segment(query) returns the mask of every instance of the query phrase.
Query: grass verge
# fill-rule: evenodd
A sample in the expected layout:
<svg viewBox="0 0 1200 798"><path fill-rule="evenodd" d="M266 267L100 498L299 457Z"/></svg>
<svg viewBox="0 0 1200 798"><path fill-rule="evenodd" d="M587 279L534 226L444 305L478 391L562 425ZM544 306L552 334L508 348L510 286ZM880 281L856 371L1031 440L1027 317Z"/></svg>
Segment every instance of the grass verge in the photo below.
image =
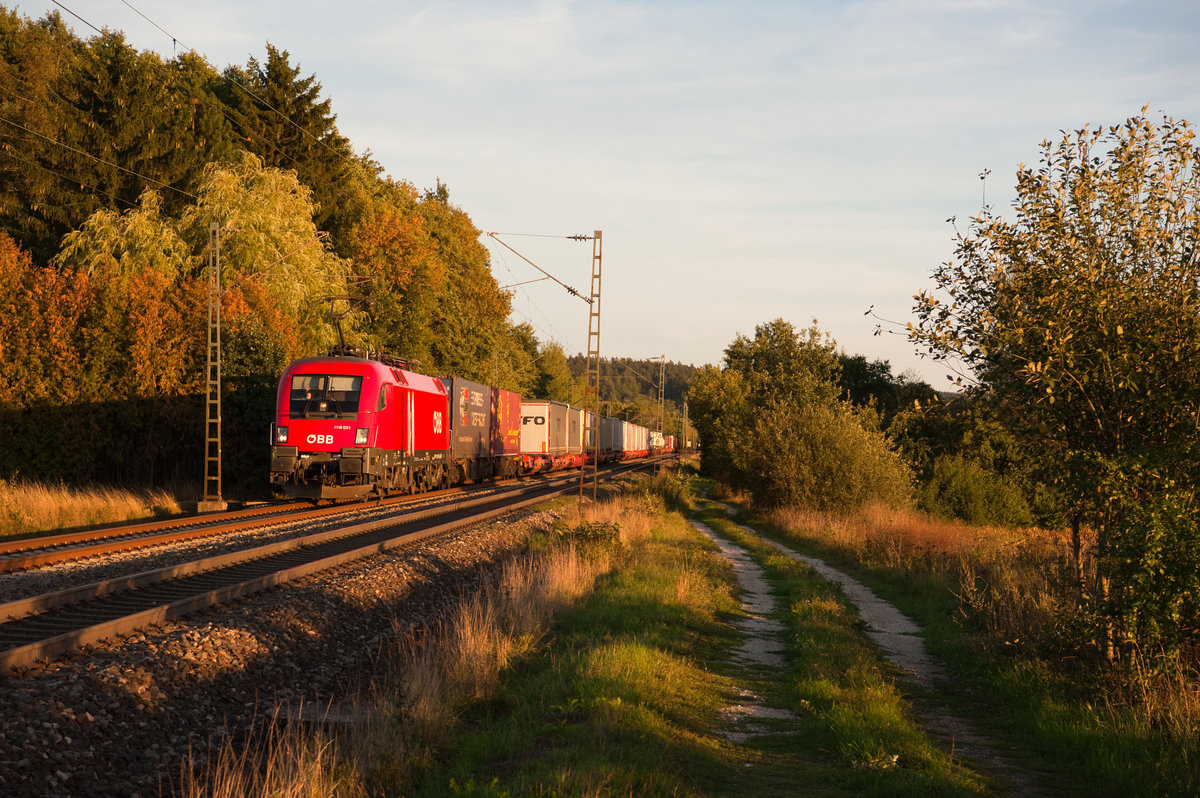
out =
<svg viewBox="0 0 1200 798"><path fill-rule="evenodd" d="M613 795L792 795L800 786L811 795L972 795L987 791L981 779L956 763L916 726L878 657L857 632L855 616L838 600L835 590L802 566L760 550L772 578L786 597L793 665L788 672L768 675L734 664L729 655L737 640L729 621L741 614L730 565L680 515L661 512L662 501L644 491L621 511L628 518L633 501L651 511L649 533L621 551L614 569L558 616L542 646L528 652L503 673L492 694L464 706L443 740L407 777L401 793L418 796ZM791 709L792 719L768 722L766 734L736 739L724 712L752 695L774 708Z"/></svg>
<svg viewBox="0 0 1200 798"><path fill-rule="evenodd" d="M861 633L861 622L838 585L828 583L807 566L780 553L756 536L747 534L730 521L724 508L708 505L699 517L707 526L749 551L764 568L786 610L783 616L789 635L788 669L775 684L762 684L764 692L777 692L779 701L802 720L798 732L778 741L821 769L811 774L823 781L832 795L976 795L993 793L996 787L932 738L915 720L907 697L897 685L891 671Z"/></svg>
<svg viewBox="0 0 1200 798"><path fill-rule="evenodd" d="M785 673L738 665L730 656L739 638L730 622L742 616L732 569L708 540L668 507L686 505L686 480L666 474L575 516L572 503L557 504L558 519L530 539L529 556L511 564L500 579L471 595L419 639L406 639L396 648L396 676L380 692L371 724L335 740L290 726L249 752L226 751L206 778L188 780L187 795L405 795L409 796L658 795L974 795L988 791L984 782L946 754L917 727L873 649L866 644L835 589L791 561L758 551L781 597L792 665ZM758 734L738 736L746 728L728 710L750 702L788 711L755 721Z"/></svg>

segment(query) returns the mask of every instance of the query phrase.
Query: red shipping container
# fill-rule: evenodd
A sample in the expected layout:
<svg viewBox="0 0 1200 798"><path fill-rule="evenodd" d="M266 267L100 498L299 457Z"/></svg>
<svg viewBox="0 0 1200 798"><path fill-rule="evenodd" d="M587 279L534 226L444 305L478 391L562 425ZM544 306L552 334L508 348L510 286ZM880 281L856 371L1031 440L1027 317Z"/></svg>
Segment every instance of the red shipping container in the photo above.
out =
<svg viewBox="0 0 1200 798"><path fill-rule="evenodd" d="M497 456L521 454L520 440L521 426L521 397L518 393L498 388L492 388L492 453Z"/></svg>

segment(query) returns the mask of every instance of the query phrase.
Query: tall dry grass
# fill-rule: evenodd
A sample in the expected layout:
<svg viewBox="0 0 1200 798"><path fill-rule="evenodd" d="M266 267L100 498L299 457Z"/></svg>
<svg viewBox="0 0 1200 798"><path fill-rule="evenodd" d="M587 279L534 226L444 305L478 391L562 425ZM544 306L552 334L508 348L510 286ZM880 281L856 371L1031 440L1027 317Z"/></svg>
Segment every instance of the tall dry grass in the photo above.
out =
<svg viewBox="0 0 1200 798"><path fill-rule="evenodd" d="M185 778L183 795L189 798L231 798L244 795L305 796L309 798L368 795L400 785L414 764L425 762L451 735L456 717L466 704L493 695L503 671L517 659L537 650L555 613L592 590L597 580L616 565L612 552L586 552L568 543L542 552L517 557L505 564L497 578L485 582L476 592L464 596L438 620L416 635L397 627L391 675L376 687L376 699L363 716L368 719L334 739L329 732L292 726L277 727L250 749L238 751L227 745L201 778ZM585 507L582 517L572 508L562 520L572 527L584 523L615 525L625 547L647 538L655 520L638 496L613 499ZM189 762L186 773L206 771Z"/></svg>
<svg viewBox="0 0 1200 798"><path fill-rule="evenodd" d="M398 639L397 704L393 709L400 712L426 745L439 743L451 726L456 713L466 703L491 696L501 673L516 659L530 653L538 646L550 618L561 608L590 589L597 578L612 567L608 557L585 556L571 544L548 552L524 557L506 564L499 580L460 600L457 606L436 624L430 633L418 638L401 634Z"/></svg>
<svg viewBox="0 0 1200 798"><path fill-rule="evenodd" d="M186 763L180 778L180 794L194 798L233 798L243 796L272 796L276 798L317 798L321 796L347 796L368 794L358 769L344 767L345 753L340 751L335 740L298 725L272 725L259 744L236 745L227 739L217 751L212 761L199 768L192 762Z"/></svg>
<svg viewBox="0 0 1200 798"><path fill-rule="evenodd" d="M959 621L983 647L1002 648L1013 657L1045 661L1052 667L1081 653L1080 640L1086 636L1079 627L1079 587L1073 564L1072 545L1068 532L980 527L932 518L910 510L873 506L845 515L790 509L773 511L768 520L786 533L848 553L866 565L904 571L908 582L955 594ZM1196 662L1177 658L1163 662L1133 651L1119 671L1093 671L1096 717L1107 728L1130 730L1130 735L1153 734L1177 742L1191 759L1200 758L1200 679ZM1094 552L1095 537L1084 531L1084 552ZM1087 570L1094 570L1095 562L1086 563Z"/></svg>
<svg viewBox="0 0 1200 798"><path fill-rule="evenodd" d="M133 491L114 488L74 488L43 485L17 480L0 480L0 537L122 522L156 517L182 512L175 498L162 491Z"/></svg>
<svg viewBox="0 0 1200 798"><path fill-rule="evenodd" d="M778 509L770 515L771 522L784 531L848 553L867 566L899 571L931 590L948 589L959 599L961 618L993 645L1050 644L1057 616L1076 599L1077 587L1072 577L1070 536L1066 533L1034 529L1016 530L992 527L978 527L955 521L940 520L909 509L874 504L847 515L795 509Z"/></svg>
<svg viewBox="0 0 1200 798"><path fill-rule="evenodd" d="M491 694L500 673L515 659L534 651L554 614L592 589L597 579L611 570L615 563L612 549L583 550L569 542L544 553L521 557L506 564L498 581L461 600L458 606L438 623L432 633L419 639L400 637L398 693L402 698L399 709L430 740L438 740L452 722L455 712L466 702L485 698ZM606 525L615 528L622 546L628 549L649 537L656 518L652 510L645 507L643 498L626 495L583 507L582 515L573 507L561 521L571 528L581 525Z"/></svg>

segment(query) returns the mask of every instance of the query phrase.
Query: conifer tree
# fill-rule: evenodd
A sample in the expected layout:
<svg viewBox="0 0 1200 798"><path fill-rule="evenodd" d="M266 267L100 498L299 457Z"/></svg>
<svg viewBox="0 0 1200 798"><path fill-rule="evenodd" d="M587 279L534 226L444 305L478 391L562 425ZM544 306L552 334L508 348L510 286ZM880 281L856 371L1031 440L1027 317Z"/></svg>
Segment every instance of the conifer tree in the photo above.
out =
<svg viewBox="0 0 1200 798"><path fill-rule="evenodd" d="M312 190L315 205L314 222L319 229L330 230L332 221L337 242L357 219L363 203L355 168L356 159L349 142L338 130L330 99L320 99L322 87L313 74L302 78L300 67L291 65L289 53L268 43L265 62L252 57L244 68L228 67L224 73L223 98L236 122L238 134L245 148L262 159L265 165L295 171L299 179ZM344 207L349 202L356 203L354 207Z"/></svg>
<svg viewBox="0 0 1200 798"><path fill-rule="evenodd" d="M102 204L104 198L82 188L93 173L87 159L68 148L78 144L81 117L72 105L74 93L69 68L82 46L55 11L36 24L8 9L0 8L0 116L6 121L0 122L0 229L18 242L38 264L45 265L57 249L60 238Z"/></svg>

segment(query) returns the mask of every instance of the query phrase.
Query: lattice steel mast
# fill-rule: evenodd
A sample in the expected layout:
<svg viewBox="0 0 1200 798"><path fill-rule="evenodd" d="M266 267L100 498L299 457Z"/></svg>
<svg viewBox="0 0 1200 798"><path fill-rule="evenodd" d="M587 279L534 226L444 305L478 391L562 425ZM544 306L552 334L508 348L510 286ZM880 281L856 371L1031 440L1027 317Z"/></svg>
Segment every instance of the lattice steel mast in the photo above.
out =
<svg viewBox="0 0 1200 798"><path fill-rule="evenodd" d="M602 231L596 230L593 237L593 250L591 288L588 300L590 308L589 315L588 347L585 374L584 411L584 425L583 440L585 444L590 440L592 447L593 502L598 498L598 471L600 448L599 431L600 327L602 255ZM587 468L580 468L580 499L584 496L584 472Z"/></svg>
<svg viewBox="0 0 1200 798"><path fill-rule="evenodd" d="M214 220L210 224L208 313L206 380L207 386L205 436L205 468L203 496L198 508L200 512L226 509L226 504L222 497L221 458L221 350L220 271L219 250L220 224Z"/></svg>

